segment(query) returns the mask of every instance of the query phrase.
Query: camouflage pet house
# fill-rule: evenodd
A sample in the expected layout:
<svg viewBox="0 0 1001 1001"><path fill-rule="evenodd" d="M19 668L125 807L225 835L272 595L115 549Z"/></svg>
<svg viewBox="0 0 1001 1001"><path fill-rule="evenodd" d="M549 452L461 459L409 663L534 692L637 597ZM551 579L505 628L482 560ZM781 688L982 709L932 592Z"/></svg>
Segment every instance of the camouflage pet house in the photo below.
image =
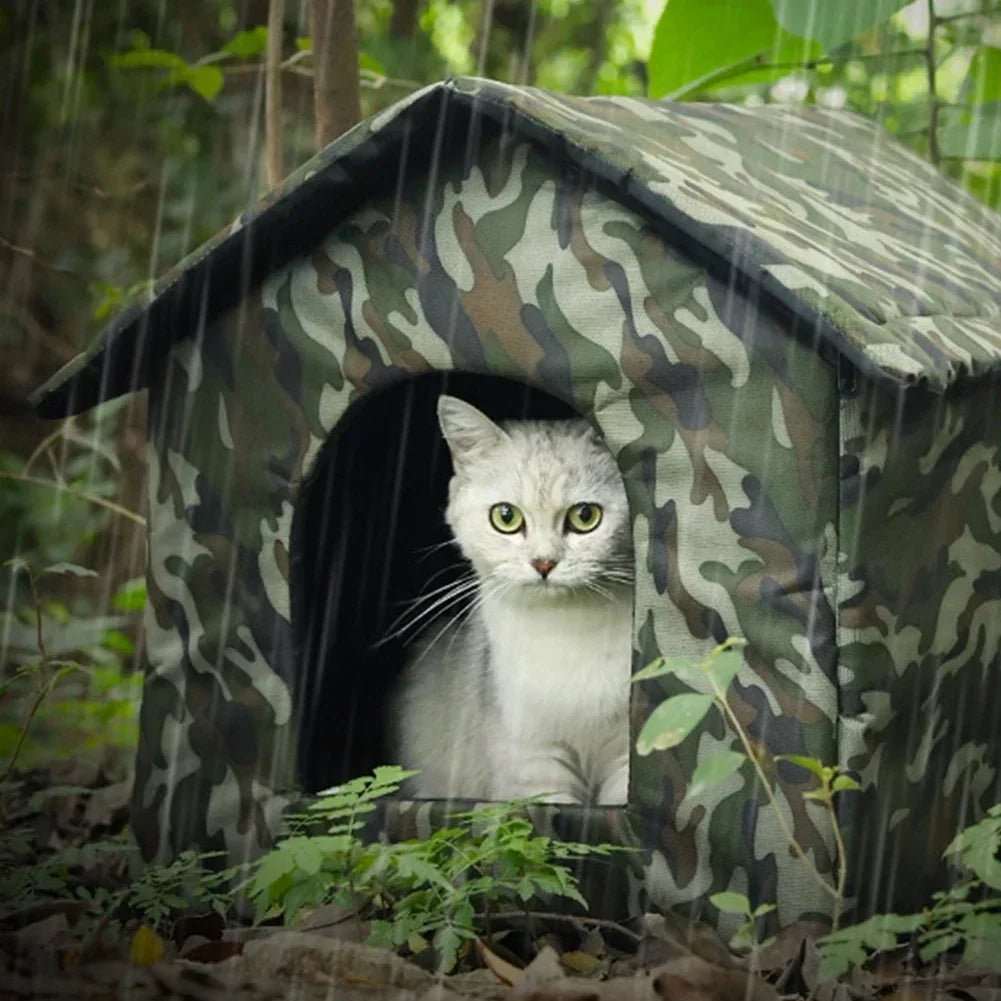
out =
<svg viewBox="0 0 1001 1001"><path fill-rule="evenodd" d="M433 399L445 387L499 415L580 413L600 426L623 475L633 510L636 559L634 664L641 667L659 653L700 655L730 634L749 639L731 704L775 776L784 817L821 870L831 869L832 835L823 813L802 800L810 776L773 756L804 753L854 769L863 788L842 801L860 910L916 905L941 874L940 852L957 828L1000 799L1001 683L1001 227L997 219L926 164L859 117L823 109L655 103L623 98L579 99L468 78L429 87L351 130L289 179L264 205L182 263L87 352L38 391L38 413L57 419L145 386L149 392L148 663L134 801L134 829L149 856L167 856L193 844L252 853L267 844L289 799L379 759L379 701L400 649L373 645L398 601L425 571L416 553L441 534L441 489L448 472L433 426ZM779 902L782 922L830 908L788 847L749 766L694 801L684 798L697 760L737 740L711 717L675 751L634 758L628 807L577 812L591 828L643 846L637 890L658 906L697 905L724 888ZM637 727L675 681L634 686L632 726ZM399 805L393 822L419 824L430 807Z"/></svg>

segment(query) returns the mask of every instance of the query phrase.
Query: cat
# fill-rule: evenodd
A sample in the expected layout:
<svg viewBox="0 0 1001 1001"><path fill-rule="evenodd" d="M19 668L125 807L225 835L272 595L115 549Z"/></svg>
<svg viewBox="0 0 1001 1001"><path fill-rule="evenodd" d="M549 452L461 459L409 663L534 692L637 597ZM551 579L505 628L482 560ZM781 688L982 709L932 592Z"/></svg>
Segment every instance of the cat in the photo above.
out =
<svg viewBox="0 0 1001 1001"><path fill-rule="evenodd" d="M406 666L390 700L388 726L392 760L421 771L406 791L417 798L507 799L537 797L547 802L619 804L626 803L629 753L629 703L634 568L627 497L615 460L586 420L494 422L472 405L444 394L437 404L438 421L453 462L445 519L471 570L442 593L431 592L431 608L447 609L446 623L432 624L412 646Z"/></svg>

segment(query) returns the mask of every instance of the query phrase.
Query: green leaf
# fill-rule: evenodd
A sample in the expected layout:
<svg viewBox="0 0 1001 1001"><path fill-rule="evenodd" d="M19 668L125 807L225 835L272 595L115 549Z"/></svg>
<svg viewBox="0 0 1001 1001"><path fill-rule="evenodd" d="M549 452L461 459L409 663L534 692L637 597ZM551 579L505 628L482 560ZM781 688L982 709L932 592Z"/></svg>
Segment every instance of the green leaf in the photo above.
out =
<svg viewBox="0 0 1001 1001"><path fill-rule="evenodd" d="M941 934L932 939L922 939L922 943L919 948L919 954L922 961L927 962L953 947L960 942L962 937L958 932L950 931Z"/></svg>
<svg viewBox="0 0 1001 1001"><path fill-rule="evenodd" d="M126 582L118 589L113 598L113 605L116 610L124 612L130 612L141 611L145 606L147 599L147 592L145 578L137 577Z"/></svg>
<svg viewBox="0 0 1001 1001"><path fill-rule="evenodd" d="M776 20L769 0L668 0L656 28L648 66L650 96L654 98L676 98L693 95L724 79L729 69L736 73L767 63L785 63L809 60L816 54L816 46L783 30ZM776 76L788 73L787 68L776 72Z"/></svg>
<svg viewBox="0 0 1001 1001"><path fill-rule="evenodd" d="M970 869L985 883L995 889L1001 890L1001 862L996 858L1001 847L1001 818L994 816L988 816L960 833L943 852L945 856L955 856L960 863Z"/></svg>
<svg viewBox="0 0 1001 1001"><path fill-rule="evenodd" d="M222 48L221 52L240 58L252 57L261 54L267 47L267 26L257 26L239 32Z"/></svg>
<svg viewBox="0 0 1001 1001"><path fill-rule="evenodd" d="M743 663L743 652L739 649L729 649L711 656L706 666L706 671L715 682L721 691L726 692Z"/></svg>
<svg viewBox="0 0 1001 1001"><path fill-rule="evenodd" d="M745 754L731 750L723 750L707 757L698 763L693 774L685 796L685 800L695 800L707 789L717 785L724 781L740 769L747 760Z"/></svg>
<svg viewBox="0 0 1001 1001"><path fill-rule="evenodd" d="M798 36L815 40L821 44L826 52L849 41L890 18L895 12L908 4L912 0L771 0L778 23L787 31Z"/></svg>
<svg viewBox="0 0 1001 1001"><path fill-rule="evenodd" d="M359 69L368 71L381 76L386 76L388 75L384 66L380 61L368 53L364 52L360 52L359 57Z"/></svg>
<svg viewBox="0 0 1001 1001"><path fill-rule="evenodd" d="M775 760L785 761L798 766L813 774L822 781L824 774L824 766L822 762L815 758L802 755L776 755Z"/></svg>
<svg viewBox="0 0 1001 1001"><path fill-rule="evenodd" d="M135 651L135 645L129 636L119 630L109 630L103 636L101 640L101 645L106 649L111 650L124 656L131 656Z"/></svg>
<svg viewBox="0 0 1001 1001"><path fill-rule="evenodd" d="M853 777L846 775L839 775L834 780L832 786L833 792L838 792L861 789L860 785Z"/></svg>
<svg viewBox="0 0 1001 1001"><path fill-rule="evenodd" d="M1001 160L1001 102L994 102L967 109L946 107L942 109L938 137L940 151L944 156L968 159Z"/></svg>
<svg viewBox="0 0 1001 1001"><path fill-rule="evenodd" d="M110 64L116 68L131 69L160 68L174 70L182 70L187 69L188 65L184 59L175 53L160 49L142 48L112 55L109 60Z"/></svg>
<svg viewBox="0 0 1001 1001"><path fill-rule="evenodd" d="M211 104L223 86L224 76L222 72L218 67L210 65L201 65L188 67L179 77L178 80Z"/></svg>
<svg viewBox="0 0 1001 1001"><path fill-rule="evenodd" d="M295 40L295 44L297 51L312 51L312 38L309 36L298 36Z"/></svg>
<svg viewBox="0 0 1001 1001"><path fill-rule="evenodd" d="M638 753L645 756L655 750L669 749L681 743L703 719L713 703L713 696L705 694L692 693L675 696L666 700L654 709L644 725L636 743Z"/></svg>
<svg viewBox="0 0 1001 1001"><path fill-rule="evenodd" d="M430 946L428 940L418 933L414 932L409 935L407 939L407 946L414 955L420 954Z"/></svg>
<svg viewBox="0 0 1001 1001"><path fill-rule="evenodd" d="M631 680L635 683L687 670L694 670L697 664L689 658L683 657L674 657L670 658L658 657L648 665L633 675Z"/></svg>
<svg viewBox="0 0 1001 1001"><path fill-rule="evenodd" d="M749 900L744 894L730 891L723 891L710 896L710 902L721 911L750 917L752 912Z"/></svg>
<svg viewBox="0 0 1001 1001"><path fill-rule="evenodd" d="M974 54L960 92L960 98L963 102L978 105L996 102L1001 102L1001 48L985 45L978 48Z"/></svg>

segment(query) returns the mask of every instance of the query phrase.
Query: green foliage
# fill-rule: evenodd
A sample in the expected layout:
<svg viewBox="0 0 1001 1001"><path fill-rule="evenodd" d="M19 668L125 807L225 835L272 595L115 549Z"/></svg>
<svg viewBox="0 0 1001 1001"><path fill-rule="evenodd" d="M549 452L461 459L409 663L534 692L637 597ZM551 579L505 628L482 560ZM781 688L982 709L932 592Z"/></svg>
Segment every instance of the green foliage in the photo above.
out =
<svg viewBox="0 0 1001 1001"><path fill-rule="evenodd" d="M722 912L738 915L744 919L729 942L732 949L739 951L762 948L772 940L759 941L757 931L758 921L776 910L776 904L766 903L753 908L747 897L743 894L731 891L725 891L710 896L710 902Z"/></svg>
<svg viewBox="0 0 1001 1001"><path fill-rule="evenodd" d="M774 775L766 772L763 763L764 754L756 750L746 730L729 705L727 692L742 666L744 640L733 636L710 651L701 661L694 663L685 658L659 658L632 676L633 683L642 683L670 675L689 688L709 688L709 693L687 692L670 696L654 708L645 722L635 745L639 754L676 747L689 737L711 710L715 709L738 737L743 751L725 748L702 758L697 765L685 795L686 802L696 800L709 789L727 780L750 761L775 812L775 819L791 850L806 866L812 878L834 901L833 926L837 928L844 897L847 866L845 847L834 800L837 794L861 788L857 781L837 766L828 766L811 757L800 755L776 756L775 761L784 760L813 774L818 782L817 787L802 794L804 799L821 805L827 812L837 848L837 870L829 881L804 850L784 818L773 789ZM720 909L743 914L748 918L738 934L738 941L745 945L754 944L753 931L757 920L775 908L766 902L753 911L741 894L718 894Z"/></svg>
<svg viewBox="0 0 1001 1001"><path fill-rule="evenodd" d="M231 901L230 887L233 875L232 869L214 870L206 864L224 853L201 853L189 850L181 853L168 865L152 865L141 868L133 880L121 892L116 904L141 917L144 923L156 930L164 930L175 917L181 914L214 911L224 916L229 909Z"/></svg>
<svg viewBox="0 0 1001 1001"><path fill-rule="evenodd" d="M765 63L785 63L808 60L818 53L814 45L783 30L775 18L770 0L669 0L655 32L649 63L649 92L651 97L676 99L694 94L709 86L722 74L733 75ZM778 70L772 76L780 76L784 71Z"/></svg>
<svg viewBox="0 0 1001 1001"><path fill-rule="evenodd" d="M904 0L759 0L738 3L734 0L668 0L658 23L648 66L649 94L654 97L761 102L815 103L850 109L874 118L917 152L927 156L994 208L1001 207L1001 52L996 42L1001 24L1001 6L986 4L979 9L945 0L935 0L919 13Z"/></svg>
<svg viewBox="0 0 1001 1001"><path fill-rule="evenodd" d="M25 599L10 611L0 612L0 662L8 666L8 673L0 679L0 694L4 695L7 718L0 718L0 774L6 779L17 768L92 751L105 755L114 750L132 751L138 736L138 708L142 681L140 673L129 671L135 650L133 640L123 629L131 623L127 615L108 616L76 615L61 601L47 599L41 584L64 577L84 579L98 576L91 569L64 561L35 570L23 557L7 561L4 567L12 575L11 592L18 595L18 582L27 581ZM132 580L113 596L112 603L131 611L140 611L145 599L145 588Z"/></svg>
<svg viewBox="0 0 1001 1001"><path fill-rule="evenodd" d="M944 851L945 858L952 857L956 863L972 871L981 882L996 890L1001 890L1001 863L998 859L998 855L1001 850L1001 803L991 808L982 820L967 828L956 837Z"/></svg>
<svg viewBox="0 0 1001 1001"><path fill-rule="evenodd" d="M912 0L838 0L837 4L826 0L770 0L777 20L786 31L802 38L812 39L820 42L825 51L829 51L857 37L873 27L885 21L898 10L907 5Z"/></svg>
<svg viewBox="0 0 1001 1001"><path fill-rule="evenodd" d="M86 915L91 921L112 922L140 921L154 929L165 932L173 920L184 914L202 914L212 910L224 916L230 910L234 870L210 868L220 853L184 851L169 864L143 866L136 845L123 838L90 842L52 852L40 851L35 842L35 831L29 827L0 832L0 914L53 899L74 899L87 903ZM121 871L126 879L109 878L112 871Z"/></svg>
<svg viewBox="0 0 1001 1001"><path fill-rule="evenodd" d="M331 902L359 910L370 922L372 944L418 952L433 948L440 970L452 970L465 943L475 938L481 913L494 905L522 907L542 895L561 897L587 907L565 862L589 856L609 856L614 848L563 842L536 834L520 803L485 806L452 816L453 825L438 829L426 839L391 844L363 842L360 835L365 815L374 810L378 799L396 793L401 782L414 773L395 767L381 767L322 796L307 812L290 817L290 833L259 861L248 889L260 919L280 916L291 924L303 909ZM310 833L320 820L322 833Z"/></svg>
<svg viewBox="0 0 1001 1001"><path fill-rule="evenodd" d="M991 808L985 817L960 832L943 853L973 876L947 890L934 894L931 905L920 913L908 915L878 915L858 924L837 930L818 942L821 959L820 975L824 979L836 978L852 967L862 965L874 953L895 948L906 938L912 938L920 960L928 962L947 951L958 953L962 963L1001 971L1001 897L990 892L1001 890L1001 864L997 857L1001 844L1001 808L1001 803Z"/></svg>

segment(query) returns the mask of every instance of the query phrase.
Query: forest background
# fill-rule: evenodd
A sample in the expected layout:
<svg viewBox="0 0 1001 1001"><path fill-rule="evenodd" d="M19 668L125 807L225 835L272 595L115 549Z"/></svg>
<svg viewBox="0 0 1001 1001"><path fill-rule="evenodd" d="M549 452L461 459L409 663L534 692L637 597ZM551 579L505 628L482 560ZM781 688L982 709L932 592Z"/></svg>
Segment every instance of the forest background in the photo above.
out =
<svg viewBox="0 0 1001 1001"><path fill-rule="evenodd" d="M870 116L991 207L1001 210L1001 4L987 0L606 0L270 0L63 0L8 0L0 6L0 564L0 631L0 786L19 770L45 765L56 788L87 788L99 773L125 790L136 729L143 593L144 401L141 394L55 427L32 417L26 396L89 342L123 303L254 202L269 185L350 124L449 74L473 74L579 94L618 94L672 99L825 105ZM44 634L48 667L38 671L40 635ZM321 14L332 27L321 38L313 23Z"/></svg>

